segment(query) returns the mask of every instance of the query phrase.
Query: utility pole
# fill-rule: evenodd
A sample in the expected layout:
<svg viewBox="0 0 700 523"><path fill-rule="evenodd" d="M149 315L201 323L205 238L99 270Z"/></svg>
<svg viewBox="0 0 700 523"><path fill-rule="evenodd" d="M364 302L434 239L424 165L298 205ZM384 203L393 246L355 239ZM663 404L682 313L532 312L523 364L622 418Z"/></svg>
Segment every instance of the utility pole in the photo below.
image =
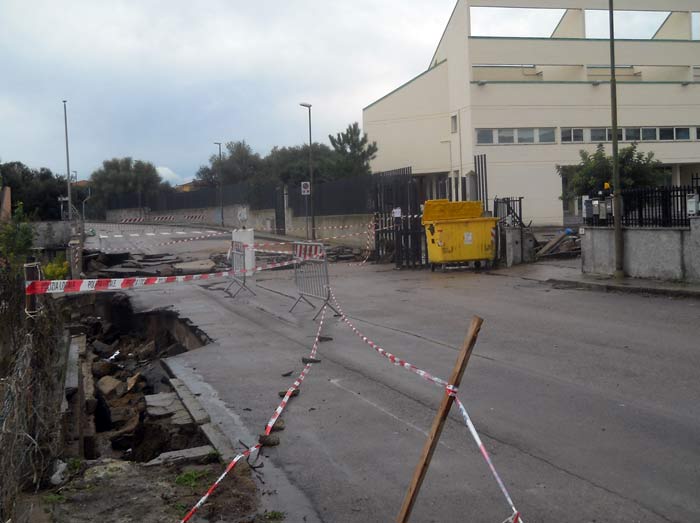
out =
<svg viewBox="0 0 700 523"><path fill-rule="evenodd" d="M311 225L311 236L312 240L315 240L316 233L315 222L314 197L315 190L314 183L313 165L312 156L312 127L311 112L312 104L306 103L301 103L299 105L308 109L309 135L309 167L310 189L310 193L309 197L310 201Z"/></svg>
<svg viewBox="0 0 700 523"><path fill-rule="evenodd" d="M68 209L68 220L72 222L72 206L71 183L71 174L69 156L68 134L67 121L67 100L63 100L64 116L65 143L66 153L66 161L67 187Z"/></svg>
<svg viewBox="0 0 700 523"><path fill-rule="evenodd" d="M219 157L219 164L218 169L219 173L218 180L218 192L220 212L220 224L223 228L224 224L223 196L223 190L222 151L222 142L214 142L215 145L218 145Z"/></svg>
<svg viewBox="0 0 700 523"><path fill-rule="evenodd" d="M619 169L618 144L618 125L617 94L614 23L614 9L613 0L609 0L610 47L611 91L612 133L613 177L613 204L614 226L615 270L614 275L616 279L620 279L624 278L624 256L622 227L621 190L621 186Z"/></svg>

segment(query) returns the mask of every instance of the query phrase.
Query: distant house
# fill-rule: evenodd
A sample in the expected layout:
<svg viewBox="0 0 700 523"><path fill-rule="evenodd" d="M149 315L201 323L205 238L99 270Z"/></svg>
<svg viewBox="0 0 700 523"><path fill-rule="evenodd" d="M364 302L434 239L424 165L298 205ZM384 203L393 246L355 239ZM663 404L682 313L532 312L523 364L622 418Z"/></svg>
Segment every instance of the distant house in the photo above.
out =
<svg viewBox="0 0 700 523"><path fill-rule="evenodd" d="M81 181L72 182L71 186L74 188L86 188L90 186L90 180L79 180Z"/></svg>
<svg viewBox="0 0 700 523"><path fill-rule="evenodd" d="M525 215L539 225L561 225L569 212L561 198L562 182L556 171L556 165L578 164L581 148L593 152L598 143L604 143L610 155L611 132L609 39L588 37L586 25L588 11L607 9L608 3L598 0L459 0L426 71L363 109L363 126L370 139L377 142L378 152L371 164L374 173L410 167L425 198L479 199L474 155L486 155L488 197L525 196ZM661 12L662 22L653 37L645 40L616 40L619 113L621 147L637 141L641 151L652 151L668 168L673 185L689 185L700 180L700 43L698 34L700 2L696 0L617 0L614 7L621 11L643 10ZM528 17L562 12L558 25L549 37L472 36L471 18L475 9L493 8L526 9ZM620 25L634 18L634 13L619 13Z"/></svg>
<svg viewBox="0 0 700 523"><path fill-rule="evenodd" d="M198 185L196 181L191 181L186 183L178 185L175 186L174 189L179 192L188 192L196 190L200 187Z"/></svg>

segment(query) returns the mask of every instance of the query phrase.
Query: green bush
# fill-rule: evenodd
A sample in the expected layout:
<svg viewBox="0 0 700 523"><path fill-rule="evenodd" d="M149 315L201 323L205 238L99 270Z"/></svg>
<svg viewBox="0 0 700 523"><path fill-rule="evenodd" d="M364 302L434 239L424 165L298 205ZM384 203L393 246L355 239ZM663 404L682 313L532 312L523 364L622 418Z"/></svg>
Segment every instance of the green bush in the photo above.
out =
<svg viewBox="0 0 700 523"><path fill-rule="evenodd" d="M47 263L43 269L45 279L52 280L63 280L68 276L69 270L69 264L66 260L64 254L58 253L52 262Z"/></svg>

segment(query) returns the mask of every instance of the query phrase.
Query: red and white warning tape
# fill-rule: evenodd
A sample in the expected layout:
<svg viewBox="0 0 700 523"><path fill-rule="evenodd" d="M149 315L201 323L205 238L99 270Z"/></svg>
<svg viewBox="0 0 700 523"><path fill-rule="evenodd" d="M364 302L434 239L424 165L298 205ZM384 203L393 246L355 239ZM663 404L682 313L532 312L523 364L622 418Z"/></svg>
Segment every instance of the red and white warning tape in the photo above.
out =
<svg viewBox="0 0 700 523"><path fill-rule="evenodd" d="M311 255L311 257L281 262L269 263L257 266L251 269L232 270L201 274L161 277L137 277L109 279L41 280L27 281L25 285L25 294L30 295L38 294L75 293L124 290L166 284L185 283L193 281L213 279L258 272L293 265L298 262L318 258Z"/></svg>
<svg viewBox="0 0 700 523"><path fill-rule="evenodd" d="M216 237L226 236L230 236L232 232L216 232L208 234L174 240L157 244L157 246L164 246L200 240Z"/></svg>
<svg viewBox="0 0 700 523"><path fill-rule="evenodd" d="M194 515L206 502L226 476L235 466L240 460L251 455L256 452L263 446L259 443L242 453L238 455L231 461L222 474L210 487L204 495L190 510L181 521L181 523L187 523ZM269 435L274 425L286 407L294 392L299 389L309 371L313 364L307 363L301 373L289 388L282 400L265 426L265 435ZM315 359L325 317L326 309L324 305L321 315L319 324L309 357Z"/></svg>

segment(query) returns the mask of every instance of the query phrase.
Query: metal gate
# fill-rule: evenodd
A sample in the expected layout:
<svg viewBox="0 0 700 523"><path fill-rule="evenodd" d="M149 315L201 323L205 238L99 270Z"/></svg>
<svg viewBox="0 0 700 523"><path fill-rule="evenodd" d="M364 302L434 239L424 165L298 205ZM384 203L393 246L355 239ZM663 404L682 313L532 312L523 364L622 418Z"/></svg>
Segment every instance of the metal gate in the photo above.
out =
<svg viewBox="0 0 700 523"><path fill-rule="evenodd" d="M379 261L393 261L397 268L423 268L428 266L427 249L424 229L421 223L423 198L419 180L413 177L411 168L375 174L375 251Z"/></svg>

